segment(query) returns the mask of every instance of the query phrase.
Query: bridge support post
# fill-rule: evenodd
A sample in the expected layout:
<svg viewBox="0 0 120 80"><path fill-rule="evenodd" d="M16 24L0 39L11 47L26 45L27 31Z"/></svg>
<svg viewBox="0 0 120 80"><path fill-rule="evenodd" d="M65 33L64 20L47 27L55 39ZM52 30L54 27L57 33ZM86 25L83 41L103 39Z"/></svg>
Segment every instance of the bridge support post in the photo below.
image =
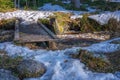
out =
<svg viewBox="0 0 120 80"><path fill-rule="evenodd" d="M57 49L56 42L50 41L48 41L48 45L49 49L56 50Z"/></svg>

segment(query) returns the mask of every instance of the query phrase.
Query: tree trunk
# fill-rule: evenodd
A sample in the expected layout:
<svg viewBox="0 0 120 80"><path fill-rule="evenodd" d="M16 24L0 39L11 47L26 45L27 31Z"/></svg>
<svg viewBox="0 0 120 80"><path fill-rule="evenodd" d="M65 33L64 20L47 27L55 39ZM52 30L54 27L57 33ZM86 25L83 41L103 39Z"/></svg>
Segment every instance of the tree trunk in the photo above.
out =
<svg viewBox="0 0 120 80"><path fill-rule="evenodd" d="M17 3L16 5L17 1L18 0L14 0L14 5L16 9L17 7Z"/></svg>
<svg viewBox="0 0 120 80"><path fill-rule="evenodd" d="M26 7L28 7L28 0L26 0Z"/></svg>
<svg viewBox="0 0 120 80"><path fill-rule="evenodd" d="M34 9L36 6L36 0L33 0Z"/></svg>
<svg viewBox="0 0 120 80"><path fill-rule="evenodd" d="M74 4L76 8L80 8L80 0L72 0L72 1Z"/></svg>
<svg viewBox="0 0 120 80"><path fill-rule="evenodd" d="M20 8L20 0L18 0L18 8Z"/></svg>

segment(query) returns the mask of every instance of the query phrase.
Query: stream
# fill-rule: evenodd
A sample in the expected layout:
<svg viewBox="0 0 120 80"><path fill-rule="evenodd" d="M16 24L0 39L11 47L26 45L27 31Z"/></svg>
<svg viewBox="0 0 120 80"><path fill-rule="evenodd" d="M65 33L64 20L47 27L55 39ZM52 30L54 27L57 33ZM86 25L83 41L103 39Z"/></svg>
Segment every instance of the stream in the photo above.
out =
<svg viewBox="0 0 120 80"><path fill-rule="evenodd" d="M85 66L80 60L71 58L70 55L71 54L77 54L78 50L81 48L81 49L85 49L94 52L102 53L113 52L119 50L120 50L120 44L114 44L110 42L117 40L118 40L119 42L120 38L115 38L117 39L114 39L106 41L91 45L92 46L87 47L77 47L69 48L64 50L48 51L43 49L35 50L30 50L30 49L26 47L18 46L15 45L11 42L0 43L0 50L4 50L7 51L8 55L12 57L22 56L23 57L26 59L32 59L44 63L47 69L47 71L42 77L32 78L27 78L23 80L120 80L120 72L110 73L101 73L93 72L89 70Z"/></svg>

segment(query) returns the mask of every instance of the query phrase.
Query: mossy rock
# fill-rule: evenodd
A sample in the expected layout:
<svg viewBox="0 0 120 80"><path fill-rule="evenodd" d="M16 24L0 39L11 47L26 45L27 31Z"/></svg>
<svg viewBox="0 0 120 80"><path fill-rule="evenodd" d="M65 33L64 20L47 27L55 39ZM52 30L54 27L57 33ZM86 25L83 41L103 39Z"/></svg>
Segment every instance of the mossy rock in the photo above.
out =
<svg viewBox="0 0 120 80"><path fill-rule="evenodd" d="M22 61L22 57L10 58L12 57L7 56L6 52L5 51L1 51L0 53L4 55L1 55L0 58L0 68L8 69L12 69L17 67L16 66L20 63L18 62Z"/></svg>
<svg viewBox="0 0 120 80"><path fill-rule="evenodd" d="M20 56L13 58L12 58L8 56L7 57L7 52L3 50L0 50L0 68L3 69L9 70L12 71L13 74L18 77L18 74L16 70L17 67L22 60L22 57L18 57Z"/></svg>
<svg viewBox="0 0 120 80"><path fill-rule="evenodd" d="M101 57L97 57L92 53L88 51L84 50L80 50L79 53L79 55L75 57L78 58L79 58L81 62L83 62L88 68L89 69L95 72L113 72L113 67L110 62L105 59Z"/></svg>
<svg viewBox="0 0 120 80"><path fill-rule="evenodd" d="M24 60L17 66L17 70L19 74L19 76L21 79L26 78L35 77L39 77L43 75L46 71L46 69L43 63L38 62L33 60Z"/></svg>

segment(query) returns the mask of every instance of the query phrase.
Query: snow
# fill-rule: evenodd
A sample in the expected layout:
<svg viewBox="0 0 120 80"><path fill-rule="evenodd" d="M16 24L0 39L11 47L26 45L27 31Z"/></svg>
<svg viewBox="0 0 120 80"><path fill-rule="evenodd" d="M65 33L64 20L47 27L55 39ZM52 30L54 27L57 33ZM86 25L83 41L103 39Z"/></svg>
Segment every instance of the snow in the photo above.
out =
<svg viewBox="0 0 120 80"><path fill-rule="evenodd" d="M100 14L90 16L88 17L98 22L102 25L107 24L110 18L113 18L117 20L118 21L120 21L120 11L117 11L113 12L108 12Z"/></svg>
<svg viewBox="0 0 120 80"><path fill-rule="evenodd" d="M48 3L43 6L38 9L40 10L42 10L45 11L43 10L48 11L64 11L66 10L62 7L58 5L53 5L50 3Z"/></svg>
<svg viewBox="0 0 120 80"><path fill-rule="evenodd" d="M73 19L79 18L83 18L82 17L81 15L85 13L93 12L96 10L89 8L88 7L88 11L81 11L67 10L61 6L57 5L53 5L50 3L48 3L39 8L40 11L31 11L19 10L12 12L0 13L0 20L5 19L9 19L13 18L17 17L15 18L20 18L24 21L35 21L35 22L40 18L46 18L52 15L53 15L54 12L58 12L71 13L74 15L70 17Z"/></svg>
<svg viewBox="0 0 120 80"><path fill-rule="evenodd" d="M120 44L115 44L109 43L116 40L120 40L120 38L117 38L115 39L103 42L96 44L94 44L88 47L84 48L85 49L89 50L88 51L100 53L108 53L120 50Z"/></svg>
<svg viewBox="0 0 120 80"><path fill-rule="evenodd" d="M109 43L115 40L120 40L120 38L115 38L117 39L114 39L106 41L100 43L94 44L88 47L75 47L68 49L63 50L49 51L41 49L37 50L31 50L28 48L20 46L15 46L13 43L9 42L4 43L0 43L0 50L4 50L7 51L8 55L12 57L21 56L23 56L25 58L33 59L40 62L44 63L47 68L47 72L41 77L33 78L27 78L23 80L120 80L120 72L116 72L115 74L109 73L98 73L87 70L88 69L84 67L86 66L78 60L70 57L69 54L72 54L77 53L77 52L80 48L89 50L93 51L102 52L112 52L118 50L120 50L120 44L115 44Z"/></svg>
<svg viewBox="0 0 120 80"><path fill-rule="evenodd" d="M72 15L70 18L73 19L80 18L84 17L81 15Z"/></svg>
<svg viewBox="0 0 120 80"><path fill-rule="evenodd" d="M87 7L87 10L90 12L95 12L97 10L90 7Z"/></svg>
<svg viewBox="0 0 120 80"><path fill-rule="evenodd" d="M15 18L20 18L25 21L37 21L39 17L40 18L46 18L51 15L53 15L53 13L52 12L44 11L26 11L22 10L19 10L12 12L0 13L0 20L5 19L9 19L13 18L17 17Z"/></svg>
<svg viewBox="0 0 120 80"><path fill-rule="evenodd" d="M71 2L71 0L66 0L68 1L62 1L62 3L66 4L70 4Z"/></svg>

